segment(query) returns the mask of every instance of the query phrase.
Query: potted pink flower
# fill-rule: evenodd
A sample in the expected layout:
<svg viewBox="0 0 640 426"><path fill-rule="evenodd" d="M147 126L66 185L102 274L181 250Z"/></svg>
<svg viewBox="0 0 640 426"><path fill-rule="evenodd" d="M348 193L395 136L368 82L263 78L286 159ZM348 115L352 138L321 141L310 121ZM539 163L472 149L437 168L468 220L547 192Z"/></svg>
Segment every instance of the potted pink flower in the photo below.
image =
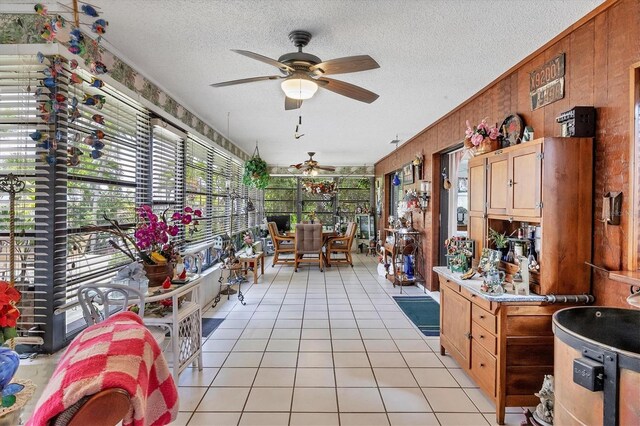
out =
<svg viewBox="0 0 640 426"><path fill-rule="evenodd" d="M466 121L465 140L465 146L470 149L474 149L476 155L490 152L498 148L498 144L499 132L497 126L489 126L485 118L476 126L471 126L468 120Z"/></svg>

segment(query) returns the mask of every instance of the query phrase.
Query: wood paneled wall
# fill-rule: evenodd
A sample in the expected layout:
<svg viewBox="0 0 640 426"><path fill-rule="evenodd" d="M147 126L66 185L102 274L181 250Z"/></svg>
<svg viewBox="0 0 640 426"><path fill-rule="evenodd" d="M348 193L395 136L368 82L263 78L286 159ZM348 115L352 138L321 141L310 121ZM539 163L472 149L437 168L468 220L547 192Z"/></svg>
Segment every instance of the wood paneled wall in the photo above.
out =
<svg viewBox="0 0 640 426"><path fill-rule="evenodd" d="M461 142L464 136L465 120L475 123L486 117L489 122L501 123L508 113L518 113L526 124L534 128L535 136L559 136L560 129L555 119L560 113L578 105L594 105L597 109L597 132L594 171L595 175L594 206L575 206L594 209L593 262L612 270L629 269L628 245L638 245L629 238L634 238L630 217L634 214L630 191L632 189L630 168L633 152L631 98L631 66L640 62L640 0L610 0L500 77L473 97L415 136L376 164L376 177L384 176L412 160L416 154L422 152L425 156L425 177L431 176L434 190L430 207L422 224L422 214L414 225L426 231L424 250L427 271L437 263L437 219L439 208L437 189L440 181L437 171L440 152ZM529 96L529 72L561 52L566 52L565 98L532 112ZM624 300L629 290L627 286L608 280L601 272L593 272L593 293L598 304L629 307ZM608 226L597 220L602 213L602 195L608 191L623 191L622 225ZM385 180L384 210L380 223L383 228L388 214L388 179ZM426 286L437 290L437 281L432 274Z"/></svg>

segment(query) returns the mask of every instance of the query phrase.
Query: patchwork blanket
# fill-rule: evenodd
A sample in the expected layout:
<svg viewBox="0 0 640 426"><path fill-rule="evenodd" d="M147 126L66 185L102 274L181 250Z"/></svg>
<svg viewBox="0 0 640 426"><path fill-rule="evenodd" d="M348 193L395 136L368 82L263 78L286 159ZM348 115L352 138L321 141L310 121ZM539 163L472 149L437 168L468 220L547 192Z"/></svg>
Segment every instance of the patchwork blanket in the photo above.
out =
<svg viewBox="0 0 640 426"><path fill-rule="evenodd" d="M172 376L166 361L155 339L143 324L142 319L132 312L122 312L111 317L103 322L87 328L74 339L65 352L37 404L36 410L27 423L28 426L46 426L50 420L83 398L110 388L121 388L129 393L131 400L130 409L123 421L123 425L144 426L165 425L176 419L178 412L178 393Z"/></svg>

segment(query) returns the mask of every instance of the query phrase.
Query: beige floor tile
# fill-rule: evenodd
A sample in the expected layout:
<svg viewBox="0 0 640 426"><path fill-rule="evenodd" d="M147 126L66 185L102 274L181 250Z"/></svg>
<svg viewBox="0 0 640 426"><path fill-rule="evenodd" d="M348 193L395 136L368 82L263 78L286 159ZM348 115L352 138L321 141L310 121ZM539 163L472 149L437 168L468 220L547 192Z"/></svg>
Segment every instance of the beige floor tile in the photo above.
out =
<svg viewBox="0 0 640 426"><path fill-rule="evenodd" d="M265 368L261 367L258 371L253 387L293 387L296 368Z"/></svg>
<svg viewBox="0 0 640 426"><path fill-rule="evenodd" d="M385 412L380 394L377 388L337 388L338 402L340 412L368 413L381 412Z"/></svg>
<svg viewBox="0 0 640 426"><path fill-rule="evenodd" d="M211 386L220 387L251 387L257 371L257 368L221 368Z"/></svg>
<svg viewBox="0 0 640 426"><path fill-rule="evenodd" d="M284 328L282 329L273 329L273 331L271 335L271 339L300 339L300 330L298 329L288 329Z"/></svg>
<svg viewBox="0 0 640 426"><path fill-rule="evenodd" d="M275 324L275 328L287 328L292 329L290 328L298 329L302 328L302 320L284 320L278 319Z"/></svg>
<svg viewBox="0 0 640 426"><path fill-rule="evenodd" d="M387 412L432 412L431 408L429 404L422 393L419 388L380 388L380 392L382 396Z"/></svg>
<svg viewBox="0 0 640 426"><path fill-rule="evenodd" d="M238 412L242 410L250 390L250 387L242 388L230 387L226 388L222 387L213 387L208 389L197 409L198 412L203 411L223 411ZM182 405L183 401L181 399L180 404Z"/></svg>
<svg viewBox="0 0 640 426"><path fill-rule="evenodd" d="M349 319L332 319L330 323L331 328L334 329L355 329L357 328L357 324L355 320ZM348 304L346 308L349 308Z"/></svg>
<svg viewBox="0 0 640 426"><path fill-rule="evenodd" d="M328 319L309 319L305 318L302 325L303 329L307 328L308 329L328 329L329 327L329 323Z"/></svg>
<svg viewBox="0 0 640 426"><path fill-rule="evenodd" d="M288 426L289 422L289 413L275 413L263 412L259 413L255 412L244 412L239 422L239 426ZM217 426L217 422L212 424Z"/></svg>
<svg viewBox="0 0 640 426"><path fill-rule="evenodd" d="M438 350L435 354L440 361L445 367L450 368L459 368L461 367L457 363L451 356L447 355L441 356Z"/></svg>
<svg viewBox="0 0 640 426"><path fill-rule="evenodd" d="M192 415L192 412L179 412L175 420L171 423L169 423L173 426L186 426L190 419ZM25 420L23 417L23 421Z"/></svg>
<svg viewBox="0 0 640 426"><path fill-rule="evenodd" d="M303 367L307 368L316 367L323 367L328 368L333 367L333 363L332 354L329 352L300 352L298 356L298 367Z"/></svg>
<svg viewBox="0 0 640 426"><path fill-rule="evenodd" d="M290 422L290 426L337 426L341 423L339 423L338 413L295 413L291 413Z"/></svg>
<svg viewBox="0 0 640 426"><path fill-rule="evenodd" d="M447 412L451 413L472 412L470 413L478 412L478 410L471 400L467 396L461 388L423 388L422 389L430 404L435 412Z"/></svg>
<svg viewBox="0 0 640 426"><path fill-rule="evenodd" d="M374 373L379 387L419 387L410 369L408 368L374 368Z"/></svg>
<svg viewBox="0 0 640 426"><path fill-rule="evenodd" d="M227 359L229 352L202 352L203 363L203 367L207 368L212 367L221 367Z"/></svg>
<svg viewBox="0 0 640 426"><path fill-rule="evenodd" d="M235 339L211 339L202 344L202 352L230 352L235 345L237 340Z"/></svg>
<svg viewBox="0 0 640 426"><path fill-rule="evenodd" d="M402 352L402 354L409 367L416 368L414 367L431 368L440 368L444 367L440 361L437 355L431 352ZM395 342L400 342L399 340Z"/></svg>
<svg viewBox="0 0 640 426"><path fill-rule="evenodd" d="M265 352L260 367L296 367L297 363L298 353L296 352Z"/></svg>
<svg viewBox="0 0 640 426"><path fill-rule="evenodd" d="M380 339L368 339L363 341L367 352L371 353L372 352L398 352L398 349L394 341L395 340L388 339L384 340Z"/></svg>
<svg viewBox="0 0 640 426"><path fill-rule="evenodd" d="M293 404L292 412L337 412L336 392L334 388L311 388L297 387L294 389Z"/></svg>
<svg viewBox="0 0 640 426"><path fill-rule="evenodd" d="M252 388L245 407L245 411L262 411L266 412L279 411L288 412L290 411L293 388L277 388L273 387L271 388Z"/></svg>
<svg viewBox="0 0 640 426"><path fill-rule="evenodd" d="M268 343L266 347L266 352L293 352L298 350L300 340L288 339L271 339Z"/></svg>
<svg viewBox="0 0 640 426"><path fill-rule="evenodd" d="M227 359L223 365L223 367L259 367L263 354L262 352L233 352L229 354Z"/></svg>
<svg viewBox="0 0 640 426"><path fill-rule="evenodd" d="M418 332L413 329L399 328L401 329L389 329L389 332L392 338L397 340L412 339L419 339L423 336Z"/></svg>
<svg viewBox="0 0 640 426"><path fill-rule="evenodd" d="M178 387L179 403L179 411L188 411L190 412L194 411L207 391L207 388L201 387Z"/></svg>
<svg viewBox="0 0 640 426"><path fill-rule="evenodd" d="M309 339L313 340L318 339L331 339L331 334L329 328L317 328L319 329L311 328L304 328L302 331L302 339L306 340Z"/></svg>
<svg viewBox="0 0 640 426"><path fill-rule="evenodd" d="M341 339L332 339L333 345L333 352L361 352L365 351L365 349L362 340L349 339L345 340Z"/></svg>
<svg viewBox="0 0 640 426"><path fill-rule="evenodd" d="M420 339L413 340L399 339L395 341L398 348L402 352L431 352L431 349L424 340Z"/></svg>
<svg viewBox="0 0 640 426"><path fill-rule="evenodd" d="M340 413L341 426L388 426L389 422L386 414L380 413L346 413Z"/></svg>
<svg viewBox="0 0 640 426"><path fill-rule="evenodd" d="M446 368L411 368L412 371L420 387L436 387L459 388L459 385Z"/></svg>
<svg viewBox="0 0 640 426"><path fill-rule="evenodd" d="M526 421L524 414L520 413L505 413L504 424L506 426L519 426ZM491 425L499 426L497 425L495 414L483 414L488 423Z"/></svg>
<svg viewBox="0 0 640 426"><path fill-rule="evenodd" d="M447 370L454 378L459 385L464 388L477 388L478 386L462 369L458 368L451 368Z"/></svg>
<svg viewBox="0 0 640 426"><path fill-rule="evenodd" d="M233 413L225 412L197 412L193 414L188 426L210 426L214 425L219 426L236 426L242 413L238 412Z"/></svg>
<svg viewBox="0 0 640 426"><path fill-rule="evenodd" d="M366 341L367 339L371 340L372 339L391 339L390 332L385 329L380 329L368 328L366 329L360 329L361 337Z"/></svg>
<svg viewBox="0 0 640 426"><path fill-rule="evenodd" d="M372 366L375 367L389 368L393 367L398 368L402 368L407 367L405 360L399 352L368 352L368 356Z"/></svg>
<svg viewBox="0 0 640 426"><path fill-rule="evenodd" d="M238 339L241 335L244 329L221 329L219 328L213 332L209 338L213 340L230 339Z"/></svg>
<svg viewBox="0 0 640 426"><path fill-rule="evenodd" d="M370 364L366 352L333 352L333 358L335 363L335 367L370 367Z"/></svg>
<svg viewBox="0 0 640 426"><path fill-rule="evenodd" d="M339 387L376 387L376 382L373 374L371 368L335 368L336 384Z"/></svg>
<svg viewBox="0 0 640 426"><path fill-rule="evenodd" d="M331 337L334 339L354 339L361 340L361 335L358 329L354 328L348 329L350 328L331 328Z"/></svg>
<svg viewBox="0 0 640 426"><path fill-rule="evenodd" d="M476 406L480 412L485 413L495 413L495 406L494 402L489 399L479 388L468 388L463 390Z"/></svg>
<svg viewBox="0 0 640 426"><path fill-rule="evenodd" d="M482 414L476 413L436 413L436 416L442 426L484 426L489 424L483 416Z"/></svg>
<svg viewBox="0 0 640 426"><path fill-rule="evenodd" d="M242 333L240 337L242 339L266 339L270 338L272 330L271 328L252 328L250 329L245 329Z"/></svg>
<svg viewBox="0 0 640 426"><path fill-rule="evenodd" d="M264 352L268 341L267 339L240 339L233 348L233 352Z"/></svg>
<svg viewBox="0 0 640 426"><path fill-rule="evenodd" d="M331 340L311 339L313 340L300 340L300 352L332 352L332 347Z"/></svg>
<svg viewBox="0 0 640 426"><path fill-rule="evenodd" d="M440 424L436 417L433 413L388 413L389 419L391 423L391 426L439 426Z"/></svg>
<svg viewBox="0 0 640 426"><path fill-rule="evenodd" d="M295 377L295 387L335 387L334 369L330 368L298 368Z"/></svg>
<svg viewBox="0 0 640 426"><path fill-rule="evenodd" d="M208 387L213 380L219 369L217 368L203 368L201 371L196 368L186 368L180 375L178 384L181 386L204 387Z"/></svg>

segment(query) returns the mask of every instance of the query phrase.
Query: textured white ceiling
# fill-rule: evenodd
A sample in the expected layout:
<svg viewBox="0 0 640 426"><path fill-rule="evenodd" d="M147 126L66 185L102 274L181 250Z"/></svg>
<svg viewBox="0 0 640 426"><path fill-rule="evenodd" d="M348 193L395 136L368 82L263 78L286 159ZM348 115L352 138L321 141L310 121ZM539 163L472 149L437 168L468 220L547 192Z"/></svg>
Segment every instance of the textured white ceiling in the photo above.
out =
<svg viewBox="0 0 640 426"><path fill-rule="evenodd" d="M227 112L230 112L230 138L250 154L259 139L261 155L271 164L286 165L304 160L308 151L316 151L318 160L325 164L352 165L372 164L394 148L389 143L397 134L403 142L446 113L597 6L602 0L311 0L238 0L232 1L190 0L90 0L100 7L110 24L105 38L124 59L225 135L227 131ZM321 89L301 110L304 137L296 141L293 136L299 111L284 111L284 97L277 80L213 89L209 83L279 73L268 65L233 53L229 49L249 50L273 58L295 50L286 35L295 28L311 31L313 38L305 51L326 59L367 53L381 65L380 69L359 73L331 76L364 87L379 94L380 98L372 104L364 104Z"/></svg>

